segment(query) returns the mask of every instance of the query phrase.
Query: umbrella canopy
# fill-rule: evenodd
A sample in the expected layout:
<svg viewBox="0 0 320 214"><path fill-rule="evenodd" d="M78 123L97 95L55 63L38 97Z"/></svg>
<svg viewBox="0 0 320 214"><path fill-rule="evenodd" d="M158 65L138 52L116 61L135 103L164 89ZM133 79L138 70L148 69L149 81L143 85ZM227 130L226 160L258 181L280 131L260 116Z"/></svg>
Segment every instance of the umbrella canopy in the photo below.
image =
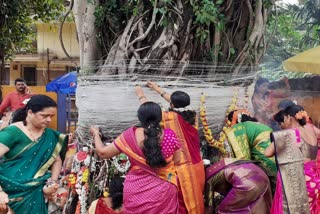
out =
<svg viewBox="0 0 320 214"><path fill-rule="evenodd" d="M288 59L283 62L283 69L286 71L298 72L309 73L320 74L320 45L316 47L308 50L294 56Z"/></svg>
<svg viewBox="0 0 320 214"><path fill-rule="evenodd" d="M65 94L74 94L76 93L77 81L77 73L75 70L74 72L70 72L63 75L55 79L46 85L46 91L49 92L53 92Z"/></svg>

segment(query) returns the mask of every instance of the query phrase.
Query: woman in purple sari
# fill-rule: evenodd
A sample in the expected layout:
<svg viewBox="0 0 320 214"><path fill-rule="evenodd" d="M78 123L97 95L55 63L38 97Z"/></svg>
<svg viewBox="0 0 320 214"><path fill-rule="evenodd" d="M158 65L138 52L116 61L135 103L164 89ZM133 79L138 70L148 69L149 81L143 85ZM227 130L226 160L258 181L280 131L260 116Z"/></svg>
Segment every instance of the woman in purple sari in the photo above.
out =
<svg viewBox="0 0 320 214"><path fill-rule="evenodd" d="M234 158L224 158L206 169L206 181L208 185L209 193L213 196L213 192L217 192L224 197L223 199L216 209L218 214L246 214L250 213L269 214L272 200L270 184L269 179L265 172L251 160L241 160ZM208 201L210 207L212 206L211 201ZM209 200L214 199L209 196Z"/></svg>
<svg viewBox="0 0 320 214"><path fill-rule="evenodd" d="M160 124L162 117L162 112L160 106L153 102L146 102L139 107L138 116L141 126L134 126L123 132L112 144L105 146L102 142L99 134L99 130L96 126L91 128L91 132L93 136L97 153L102 158L108 159L121 153L125 153L129 158L131 166L124 183L124 213L128 214L132 213L163 213L174 214L178 212L178 202L177 179L173 160L173 156L180 147L175 134L171 129L161 129Z"/></svg>

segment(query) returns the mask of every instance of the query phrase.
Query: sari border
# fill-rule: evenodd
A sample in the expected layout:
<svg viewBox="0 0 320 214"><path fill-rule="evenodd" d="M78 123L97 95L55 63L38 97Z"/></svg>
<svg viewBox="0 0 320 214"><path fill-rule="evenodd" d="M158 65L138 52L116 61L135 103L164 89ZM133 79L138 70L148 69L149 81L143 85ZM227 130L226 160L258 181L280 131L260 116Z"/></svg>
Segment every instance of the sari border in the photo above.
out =
<svg viewBox="0 0 320 214"><path fill-rule="evenodd" d="M9 127L14 127L16 129L21 133L29 140L30 140L31 143L27 145L16 154L12 156L5 159L4 162L13 160L23 153L24 152L33 146L37 144L37 142L36 141L32 141L29 136L26 135L26 133L24 133L20 127L14 124Z"/></svg>
<svg viewBox="0 0 320 214"><path fill-rule="evenodd" d="M255 146L260 143L269 139L270 139L270 135L271 131L265 131L261 133L260 133L255 139L253 143L253 146Z"/></svg>
<svg viewBox="0 0 320 214"><path fill-rule="evenodd" d="M20 151L20 152L13 156L7 159L4 160L6 161L4 162L9 161L13 160L27 150L36 144L38 143L34 141L32 141L32 142L21 150Z"/></svg>
<svg viewBox="0 0 320 214"><path fill-rule="evenodd" d="M244 151L249 148L242 148L242 144L239 139L242 136L244 136L246 141L246 146L249 147L248 136L244 134L242 134L238 136L236 136L235 131L236 131L235 128L237 127L229 127L231 128L227 128L227 129L225 132L229 141L229 142L231 145L235 158L242 159L251 159L251 155L249 151ZM245 129L245 128L242 123L241 125L241 129ZM237 126L238 129L239 126ZM236 124L238 125L240 124Z"/></svg>
<svg viewBox="0 0 320 214"><path fill-rule="evenodd" d="M60 133L58 142L52 154L52 156L38 171L34 176L33 178L37 178L44 175L47 170L53 163L60 152L63 146L64 141L66 136L65 134L61 134Z"/></svg>

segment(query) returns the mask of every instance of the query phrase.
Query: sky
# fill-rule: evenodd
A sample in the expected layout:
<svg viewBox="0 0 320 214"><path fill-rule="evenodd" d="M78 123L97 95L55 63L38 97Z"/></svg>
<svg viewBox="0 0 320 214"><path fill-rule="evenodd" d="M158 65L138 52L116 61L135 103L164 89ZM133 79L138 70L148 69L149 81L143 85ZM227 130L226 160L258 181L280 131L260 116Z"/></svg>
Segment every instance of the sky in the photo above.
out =
<svg viewBox="0 0 320 214"><path fill-rule="evenodd" d="M281 0L285 3L296 4L298 3L298 0Z"/></svg>

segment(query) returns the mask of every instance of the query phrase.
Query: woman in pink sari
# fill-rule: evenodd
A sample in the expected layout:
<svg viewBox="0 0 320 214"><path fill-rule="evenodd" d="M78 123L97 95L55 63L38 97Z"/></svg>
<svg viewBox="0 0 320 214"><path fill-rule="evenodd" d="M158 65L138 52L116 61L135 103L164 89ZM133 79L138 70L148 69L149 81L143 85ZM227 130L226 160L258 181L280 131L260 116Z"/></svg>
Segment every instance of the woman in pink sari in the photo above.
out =
<svg viewBox="0 0 320 214"><path fill-rule="evenodd" d="M102 158L108 159L121 153L125 153L129 158L131 165L130 170L126 176L124 184L124 213L128 214L133 213L170 213L174 214L178 212L178 202L177 179L173 159L174 152L180 148L175 134L171 129L160 129L160 122L162 119L162 114L160 106L153 102L146 102L139 107L138 116L141 126L134 126L123 132L112 144L105 146L102 142L99 133L98 127L91 127L91 132L93 136L97 153Z"/></svg>
<svg viewBox="0 0 320 214"><path fill-rule="evenodd" d="M265 156L271 156L275 154L279 168L276 191L274 199L271 213L281 214L290 211L292 214L294 209L299 209L299 213L307 213L316 214L320 213L320 208L317 204L317 200L319 200L320 178L316 162L318 146L317 145L317 136L312 126L306 125L308 120L308 115L300 105L293 105L277 113L274 118L280 125L286 131L274 132L274 142L269 146L265 152ZM300 167L302 168L301 173L305 175L305 179L298 176L299 172L298 171ZM294 191L300 187L301 191ZM300 194L302 200L298 200ZM295 177L299 177L295 182ZM304 206L309 202L309 206ZM292 176L295 171L297 172Z"/></svg>

